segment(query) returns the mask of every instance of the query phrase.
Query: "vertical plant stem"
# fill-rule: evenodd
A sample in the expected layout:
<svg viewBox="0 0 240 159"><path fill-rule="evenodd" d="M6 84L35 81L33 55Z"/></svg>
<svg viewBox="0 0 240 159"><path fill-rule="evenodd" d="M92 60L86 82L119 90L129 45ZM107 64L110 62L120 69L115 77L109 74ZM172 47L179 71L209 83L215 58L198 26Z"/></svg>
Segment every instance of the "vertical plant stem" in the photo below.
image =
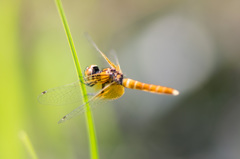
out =
<svg viewBox="0 0 240 159"><path fill-rule="evenodd" d="M27 151L32 159L38 159L38 158L35 152L30 140L25 131L21 131L20 133L19 131L19 137L25 146Z"/></svg>
<svg viewBox="0 0 240 159"><path fill-rule="evenodd" d="M96 136L94 123L93 116L91 111L90 106L88 103L88 98L86 89L84 84L84 80L82 76L82 72L80 66L75 48L73 41L68 24L64 13L62 5L61 0L56 0L56 4L61 18L63 23L64 27L68 40L71 50L74 61L77 70L79 81L80 79L80 84L82 92L83 99L86 104L87 111L85 112L87 129L88 129L89 140L90 152L91 159L98 159L98 149Z"/></svg>

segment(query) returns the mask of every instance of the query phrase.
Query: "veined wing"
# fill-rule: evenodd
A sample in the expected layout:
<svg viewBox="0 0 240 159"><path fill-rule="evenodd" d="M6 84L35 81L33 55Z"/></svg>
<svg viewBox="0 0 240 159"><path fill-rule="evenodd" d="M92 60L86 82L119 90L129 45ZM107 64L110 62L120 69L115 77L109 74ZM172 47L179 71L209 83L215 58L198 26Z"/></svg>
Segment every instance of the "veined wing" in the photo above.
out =
<svg viewBox="0 0 240 159"><path fill-rule="evenodd" d="M64 116L61 120L59 120L58 124L62 123L84 112L88 110L87 109L85 105L87 104L85 103L81 105L68 114ZM104 91L109 89L111 85L112 87L112 85L116 83L114 82L113 82L109 84L98 92L96 95L89 99L88 103L90 104L91 103L95 101L98 101L99 98L99 100L101 99L105 99L100 97L102 97L102 94L104 94ZM94 106L90 105L92 109L92 107Z"/></svg>
<svg viewBox="0 0 240 159"><path fill-rule="evenodd" d="M73 83L61 86L47 90L43 92L38 96L38 100L41 104L52 105L62 105L75 103L80 104L82 104L82 95L81 93L79 81ZM85 77L84 77L86 81L83 83L85 84L89 86L89 85L94 84L101 84L106 83L109 79L109 74L107 74L103 72L99 73ZM91 95L92 95L92 93L88 94Z"/></svg>
<svg viewBox="0 0 240 159"><path fill-rule="evenodd" d="M107 57L98 47L92 39L88 33L85 33L85 35L88 40L93 46L103 57L108 63L111 67L117 69L117 66L107 58Z"/></svg>
<svg viewBox="0 0 240 159"><path fill-rule="evenodd" d="M76 103L80 104L82 101L82 95L81 93L79 81L76 82L58 87L50 89L41 93L38 97L38 101L42 104L51 105L62 105L67 104Z"/></svg>
<svg viewBox="0 0 240 159"><path fill-rule="evenodd" d="M117 65L116 66L116 70L120 72L121 74L122 72L122 70L121 70L119 61L117 55L116 51L112 49L110 52L110 53L114 58Z"/></svg>

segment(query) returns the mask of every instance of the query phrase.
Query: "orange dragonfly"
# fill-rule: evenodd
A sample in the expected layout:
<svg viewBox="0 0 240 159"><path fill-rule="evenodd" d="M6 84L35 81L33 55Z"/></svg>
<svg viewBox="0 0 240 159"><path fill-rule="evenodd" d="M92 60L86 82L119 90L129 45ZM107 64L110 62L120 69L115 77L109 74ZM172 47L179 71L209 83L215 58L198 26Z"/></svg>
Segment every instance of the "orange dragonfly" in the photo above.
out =
<svg viewBox="0 0 240 159"><path fill-rule="evenodd" d="M177 95L180 93L175 89L163 86L143 83L129 78L124 77L118 61L115 64L109 60L105 54L100 50L90 37L87 37L90 42L94 47L102 56L106 60L110 67L102 70L101 71L97 65L91 65L85 69L84 76L84 82L87 86L91 87L96 86L99 90L100 85L100 90L95 94L89 94L89 104L99 99L103 100L114 100L120 98L124 93L124 87L126 88L135 89L157 94L162 94ZM81 103L81 93L79 81L75 82L76 83L69 84L55 88L50 89L41 93L38 98L39 102L43 104L56 105L61 105L73 103ZM63 117L58 123L62 123L81 113L82 112L86 111L85 102L68 114Z"/></svg>

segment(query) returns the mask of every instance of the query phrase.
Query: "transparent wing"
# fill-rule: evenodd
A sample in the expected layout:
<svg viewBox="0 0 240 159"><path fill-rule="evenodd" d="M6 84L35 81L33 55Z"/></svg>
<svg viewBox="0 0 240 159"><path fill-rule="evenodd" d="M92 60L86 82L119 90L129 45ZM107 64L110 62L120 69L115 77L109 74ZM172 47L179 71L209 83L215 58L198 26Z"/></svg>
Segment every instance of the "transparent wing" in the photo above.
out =
<svg viewBox="0 0 240 159"><path fill-rule="evenodd" d="M80 85L79 81L76 82L58 87L54 88L44 91L38 96L38 100L41 104L52 105L62 105L74 103L79 104L83 104L81 95L82 96L81 92ZM108 74L101 72L101 73L88 76L85 76L84 78L85 80L84 84L89 85L92 83L96 84L94 85L106 83L109 79L109 74ZM94 90L100 90L93 86ZM90 93L89 96L90 96L94 93ZM92 92L92 91L93 90L89 91ZM87 88L90 89L92 88Z"/></svg>
<svg viewBox="0 0 240 159"><path fill-rule="evenodd" d="M116 68L116 65L108 59L106 55L101 51L92 39L89 34L85 32L85 35L88 40L92 45L103 57L108 63L112 68Z"/></svg>
<svg viewBox="0 0 240 159"><path fill-rule="evenodd" d="M117 65L116 66L117 72L118 70L121 74L122 72L122 71L120 67L119 60L118 60L116 51L113 49L111 50L110 51L111 56L113 56Z"/></svg>
<svg viewBox="0 0 240 159"><path fill-rule="evenodd" d="M74 103L78 103L80 104L82 100L80 86L79 81L76 82L58 87L50 89L41 93L38 97L38 101L42 104L53 105L61 105Z"/></svg>
<svg viewBox="0 0 240 159"><path fill-rule="evenodd" d="M68 114L64 116L61 120L59 120L58 124L62 123L84 112L87 111L87 108L85 107L86 103L85 103L81 105ZM104 99L100 97L103 96L100 94L103 94L105 90L106 90L113 84L115 84L115 82L113 82L109 84L98 92L95 96L91 97L88 102L89 104L95 102L96 102L101 99ZM91 108L95 105L90 104Z"/></svg>

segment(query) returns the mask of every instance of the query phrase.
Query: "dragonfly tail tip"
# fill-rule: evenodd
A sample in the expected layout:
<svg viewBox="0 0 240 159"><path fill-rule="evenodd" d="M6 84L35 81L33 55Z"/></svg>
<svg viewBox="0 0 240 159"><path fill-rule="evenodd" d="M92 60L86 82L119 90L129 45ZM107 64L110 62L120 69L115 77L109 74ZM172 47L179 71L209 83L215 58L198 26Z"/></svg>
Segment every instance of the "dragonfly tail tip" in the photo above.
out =
<svg viewBox="0 0 240 159"><path fill-rule="evenodd" d="M179 91L175 90L171 93L175 96L179 95Z"/></svg>

